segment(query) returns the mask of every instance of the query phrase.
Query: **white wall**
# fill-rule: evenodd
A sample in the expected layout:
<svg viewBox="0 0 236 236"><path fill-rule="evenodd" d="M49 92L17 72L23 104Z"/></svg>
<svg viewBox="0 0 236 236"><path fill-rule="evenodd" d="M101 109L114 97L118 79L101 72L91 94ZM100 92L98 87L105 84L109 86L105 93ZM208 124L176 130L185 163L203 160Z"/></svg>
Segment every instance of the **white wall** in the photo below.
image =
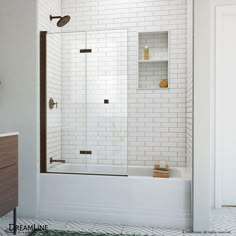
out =
<svg viewBox="0 0 236 236"><path fill-rule="evenodd" d="M36 19L37 15L36 8L36 1L28 0L23 1L7 0L2 0L0 10L0 30L1 34L0 41L0 78L1 82L0 89L0 132L4 132L19 131L19 199L19 214L23 216L36 216L37 194L37 188L38 184L37 180L39 169L37 165L37 109L36 98L37 94L36 89L37 78L36 71L37 64L36 53Z"/></svg>
<svg viewBox="0 0 236 236"><path fill-rule="evenodd" d="M39 31L48 31L47 40L47 101L52 98L58 103L58 107L50 110L47 102L47 166L49 166L55 165L55 162L51 165L49 161L50 157L54 159L61 159L62 156L61 151L62 142L61 141L61 125L62 127L61 118L61 82L62 84L61 77L61 34L51 34L49 33L61 32L61 28L57 27L58 18L50 22L49 15L57 16L61 16L61 0L38 0L39 6L39 22L38 20Z"/></svg>
<svg viewBox="0 0 236 236"><path fill-rule="evenodd" d="M156 1L134 0L109 1L105 0L97 1L90 0L86 1L62 0L62 15L68 14L72 16L70 23L61 29L63 32L70 31L84 31L118 29L128 29L128 165L151 165L162 160L168 161L171 166L186 166L186 61L187 35L186 31L187 23L187 4L186 0L160 0ZM170 77L169 90L137 90L137 60L138 56L137 43L137 32L142 31L159 31L161 30L169 30L170 52Z"/></svg>
<svg viewBox="0 0 236 236"><path fill-rule="evenodd" d="M195 22L194 26L195 32L195 55L194 70L195 68L194 79L194 124L194 138L197 137L194 141L194 204L194 229L209 229L210 219L210 207L217 207L217 200L215 197L215 177L217 173L215 173L215 145L214 141L215 137L215 86L215 7L218 5L236 5L236 0L199 0L195 2Z"/></svg>
<svg viewBox="0 0 236 236"><path fill-rule="evenodd" d="M236 5L236 0L212 0L211 11L211 20L212 18L211 27L211 49L212 47L211 56L211 67L212 69L211 74L212 72L211 81L211 141L212 139L211 146L211 204L212 208L217 207L221 207L221 196L220 198L221 193L219 191L217 195L217 184L216 179L218 175L219 178L219 174L216 173L215 168L216 165L215 160L215 82L216 84L215 77L215 53L216 55L215 49L216 41L215 37L216 17L216 6L227 5ZM218 188L219 190L222 188Z"/></svg>
<svg viewBox="0 0 236 236"><path fill-rule="evenodd" d="M211 78L210 70L211 66L210 61L211 46L210 48L211 24L211 0L198 0L194 2L194 134L193 139L194 137L193 179L193 224L194 230L209 230L210 226L210 176L211 178L210 169L210 98Z"/></svg>

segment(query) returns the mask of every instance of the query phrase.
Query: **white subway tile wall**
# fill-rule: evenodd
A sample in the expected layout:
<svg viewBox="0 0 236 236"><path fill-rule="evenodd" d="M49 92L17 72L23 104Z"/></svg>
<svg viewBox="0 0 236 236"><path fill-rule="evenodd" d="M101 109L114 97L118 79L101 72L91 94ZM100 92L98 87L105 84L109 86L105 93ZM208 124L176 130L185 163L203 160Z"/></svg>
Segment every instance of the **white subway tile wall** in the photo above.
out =
<svg viewBox="0 0 236 236"><path fill-rule="evenodd" d="M103 31L83 33L84 32L62 34L62 95L62 125L63 129L62 136L62 157L71 163L116 164L127 166L127 31L115 30L113 31ZM93 53L80 53L80 49L91 48ZM92 151L92 155L79 154L81 150ZM108 103L104 102L108 99Z"/></svg>
<svg viewBox="0 0 236 236"><path fill-rule="evenodd" d="M62 0L62 15L70 14L72 18L70 22L62 30L63 32L76 31L90 31L124 29L128 29L128 101L128 165L152 165L161 161L165 160L172 166L186 166L186 137L187 83L187 0L122 0L118 1L104 0ZM144 31L169 31L169 49L170 53L169 64L170 89L166 90L137 90L138 68L138 44L137 32L142 32ZM97 150L96 148L107 139L111 139L113 143L117 136L112 131L100 136L94 137L95 141L90 139L91 149ZM102 130L111 130L109 126L112 122L107 118L106 122L102 122L98 116L100 106L96 106L98 110L87 114L96 116L97 120L92 124L100 123L98 128ZM71 140L71 144L70 149L77 149L78 142L82 142L83 138L81 135L81 140L75 140L73 130L71 134L70 132L62 132L62 140ZM122 136L117 140L118 144L114 147L122 147L122 150L116 150L122 153L123 149L122 140L125 136L121 124L124 122L119 120L111 129L118 129L118 133ZM99 155L104 155L105 159L99 159L99 164L119 164L119 161L115 162L113 156L115 152L107 152ZM72 113L79 117L83 115L83 108L75 107L68 105L66 114ZM99 103L102 97L107 98L108 89L98 90L98 95L93 97L91 93L91 99L96 98L96 103ZM125 109L123 101L113 106L114 117L121 115L116 109ZM71 62L69 66L73 77L75 71L82 70L82 65L79 69L76 63ZM80 159L79 153L76 155L69 153L62 158L77 160ZM96 157L93 159L85 156L85 162L98 163ZM63 84L62 91L71 97L70 92ZM67 75L62 72L62 81L64 82L68 79ZM66 58L69 52L64 52L62 48L62 58ZM81 89L77 89L77 96L83 96ZM102 65L97 68L97 73L104 70ZM94 72L88 65L88 73L94 73ZM62 149L66 148L67 143L63 143ZM121 99L122 94L117 94L117 97ZM92 103L87 105L93 110ZM68 47L62 42L62 47ZM92 78L91 81L96 82Z"/></svg>
<svg viewBox="0 0 236 236"><path fill-rule="evenodd" d="M187 121L186 119L187 127L187 138L186 151L187 163L187 167L191 169L192 167L192 133L193 125L192 121L193 117L193 100L192 98L193 94L192 89L193 91L193 0L188 0L187 7L187 105L186 109L187 113Z"/></svg>
<svg viewBox="0 0 236 236"><path fill-rule="evenodd" d="M92 53L87 55L87 138L87 147L94 153L87 159L87 163L121 165L125 168L127 167L127 30L110 30L108 31L96 31L87 33L87 47L92 49Z"/></svg>
<svg viewBox="0 0 236 236"><path fill-rule="evenodd" d="M112 31L99 31L84 33L83 32L62 34L62 95L62 125L63 129L62 136L62 157L71 163L96 164L117 164L127 166L127 31L121 30L116 30ZM80 50L85 48L92 49L92 53L80 53ZM92 151L92 155L79 154L81 150Z"/></svg>
<svg viewBox="0 0 236 236"><path fill-rule="evenodd" d="M76 31L113 30L128 29L128 125L128 165L152 165L162 160L168 161L171 166L191 166L192 152L192 71L191 58L192 54L191 47L192 39L190 34L192 25L188 24L187 17L191 20L191 3L186 0L122 0L118 2L107 0L61 0L55 0L51 1L39 0L39 19L40 30L46 30L50 32L61 31L56 26L56 21L49 22L49 14L61 15L69 14L73 18L62 30L63 32ZM73 153L69 151L85 144L85 124L99 124L98 128L99 136L92 136L92 131L87 137L87 142L94 151L102 144L109 139L109 133L114 139L111 143L117 138L114 134L115 130L122 136L118 139L116 147L122 147L119 151L125 156L126 149L124 148L125 138L123 123L123 118L118 118L115 109L125 109L124 101L117 103L112 108L114 125L110 127L112 121L108 119L101 121L99 115L100 106L96 106L96 111L89 112L85 118L85 109L93 109L95 98L98 103L107 97L106 91L111 89L98 90L96 96L90 90L86 90L91 96L91 103L85 104L85 82L84 59L77 62L68 57L69 43L64 43L63 37L55 36L55 40L48 44L48 54L53 54L48 57L48 98L53 97L58 103L58 109L48 111L49 130L48 137L48 156L58 159L62 158L72 162L93 163L108 164L123 164L124 159L113 158L115 151L109 151L109 144L105 153L100 152L94 158ZM137 32L145 31L169 31L170 49L170 75L169 90L137 90L138 70L138 44ZM91 73L91 78L88 82L97 86L96 81L93 76L94 70L88 66L88 72ZM112 130L105 135L102 135L102 130ZM77 100L79 104L71 104L71 99ZM103 67L99 65L95 68L101 72ZM82 135L75 139L75 132ZM73 120L78 122L74 128ZM123 94L116 94L120 99ZM114 104L107 104L110 108ZM90 96L87 96L89 102ZM94 121L95 117L99 118Z"/></svg>
<svg viewBox="0 0 236 236"><path fill-rule="evenodd" d="M46 103L48 116L47 117L47 164L50 168L49 159L51 157L57 159L61 159L61 148L62 144L61 139L61 39L60 35L48 35L47 48L47 102L52 97L59 104L57 109L50 110L48 105ZM60 29L56 27L56 21L50 22L49 18L50 14L55 15L61 15L61 0L39 0L39 31L60 32Z"/></svg>

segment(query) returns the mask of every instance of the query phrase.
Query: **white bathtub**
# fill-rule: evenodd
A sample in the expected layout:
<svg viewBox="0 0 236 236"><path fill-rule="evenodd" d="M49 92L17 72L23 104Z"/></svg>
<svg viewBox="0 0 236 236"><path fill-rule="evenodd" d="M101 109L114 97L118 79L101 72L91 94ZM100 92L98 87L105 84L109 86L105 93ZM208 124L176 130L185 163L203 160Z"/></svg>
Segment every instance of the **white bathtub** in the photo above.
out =
<svg viewBox="0 0 236 236"><path fill-rule="evenodd" d="M107 223L164 227L175 228L187 228L191 227L191 179L185 168L173 168L171 172L171 178L167 179L151 178L152 167L128 167L129 177L111 176L81 175L73 174L60 174L52 173L40 175L39 203L38 216L41 217L52 218L73 219ZM82 168L81 165L75 164L61 164L53 170L63 172L63 170L75 172L76 168Z"/></svg>

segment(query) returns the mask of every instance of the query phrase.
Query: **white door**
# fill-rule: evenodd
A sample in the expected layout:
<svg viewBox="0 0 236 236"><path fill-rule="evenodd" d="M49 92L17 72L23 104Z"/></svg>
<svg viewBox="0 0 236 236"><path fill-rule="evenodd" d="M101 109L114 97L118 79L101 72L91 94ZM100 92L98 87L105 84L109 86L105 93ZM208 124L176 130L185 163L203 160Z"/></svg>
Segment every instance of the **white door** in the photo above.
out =
<svg viewBox="0 0 236 236"><path fill-rule="evenodd" d="M236 206L236 6L220 6L216 8L216 159L220 165L217 169L218 173L221 177L221 199L222 205L229 206Z"/></svg>

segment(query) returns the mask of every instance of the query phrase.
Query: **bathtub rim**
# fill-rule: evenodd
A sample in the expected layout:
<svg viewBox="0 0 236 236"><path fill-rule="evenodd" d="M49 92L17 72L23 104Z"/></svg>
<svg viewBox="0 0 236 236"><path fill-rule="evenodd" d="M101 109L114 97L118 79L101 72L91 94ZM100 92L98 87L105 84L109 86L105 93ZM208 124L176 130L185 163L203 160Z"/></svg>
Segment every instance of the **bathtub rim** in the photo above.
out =
<svg viewBox="0 0 236 236"><path fill-rule="evenodd" d="M155 178L151 176L153 175L143 175L129 174L129 169L151 169L154 167L150 166L128 166L127 169L127 174L106 174L90 173L76 172L70 171L72 172L55 171L48 172L42 173L40 174L53 174L72 175L91 176L95 176L116 177L120 177L139 178L145 178L163 180L181 180L192 181L190 173L187 172L188 168L186 167L170 167L170 170L176 170L180 171L181 175L182 176L172 176L168 178ZM79 165L81 164L75 163L66 163L67 166L68 165ZM51 168L56 168L56 167L61 165L65 165L65 164L60 164Z"/></svg>

